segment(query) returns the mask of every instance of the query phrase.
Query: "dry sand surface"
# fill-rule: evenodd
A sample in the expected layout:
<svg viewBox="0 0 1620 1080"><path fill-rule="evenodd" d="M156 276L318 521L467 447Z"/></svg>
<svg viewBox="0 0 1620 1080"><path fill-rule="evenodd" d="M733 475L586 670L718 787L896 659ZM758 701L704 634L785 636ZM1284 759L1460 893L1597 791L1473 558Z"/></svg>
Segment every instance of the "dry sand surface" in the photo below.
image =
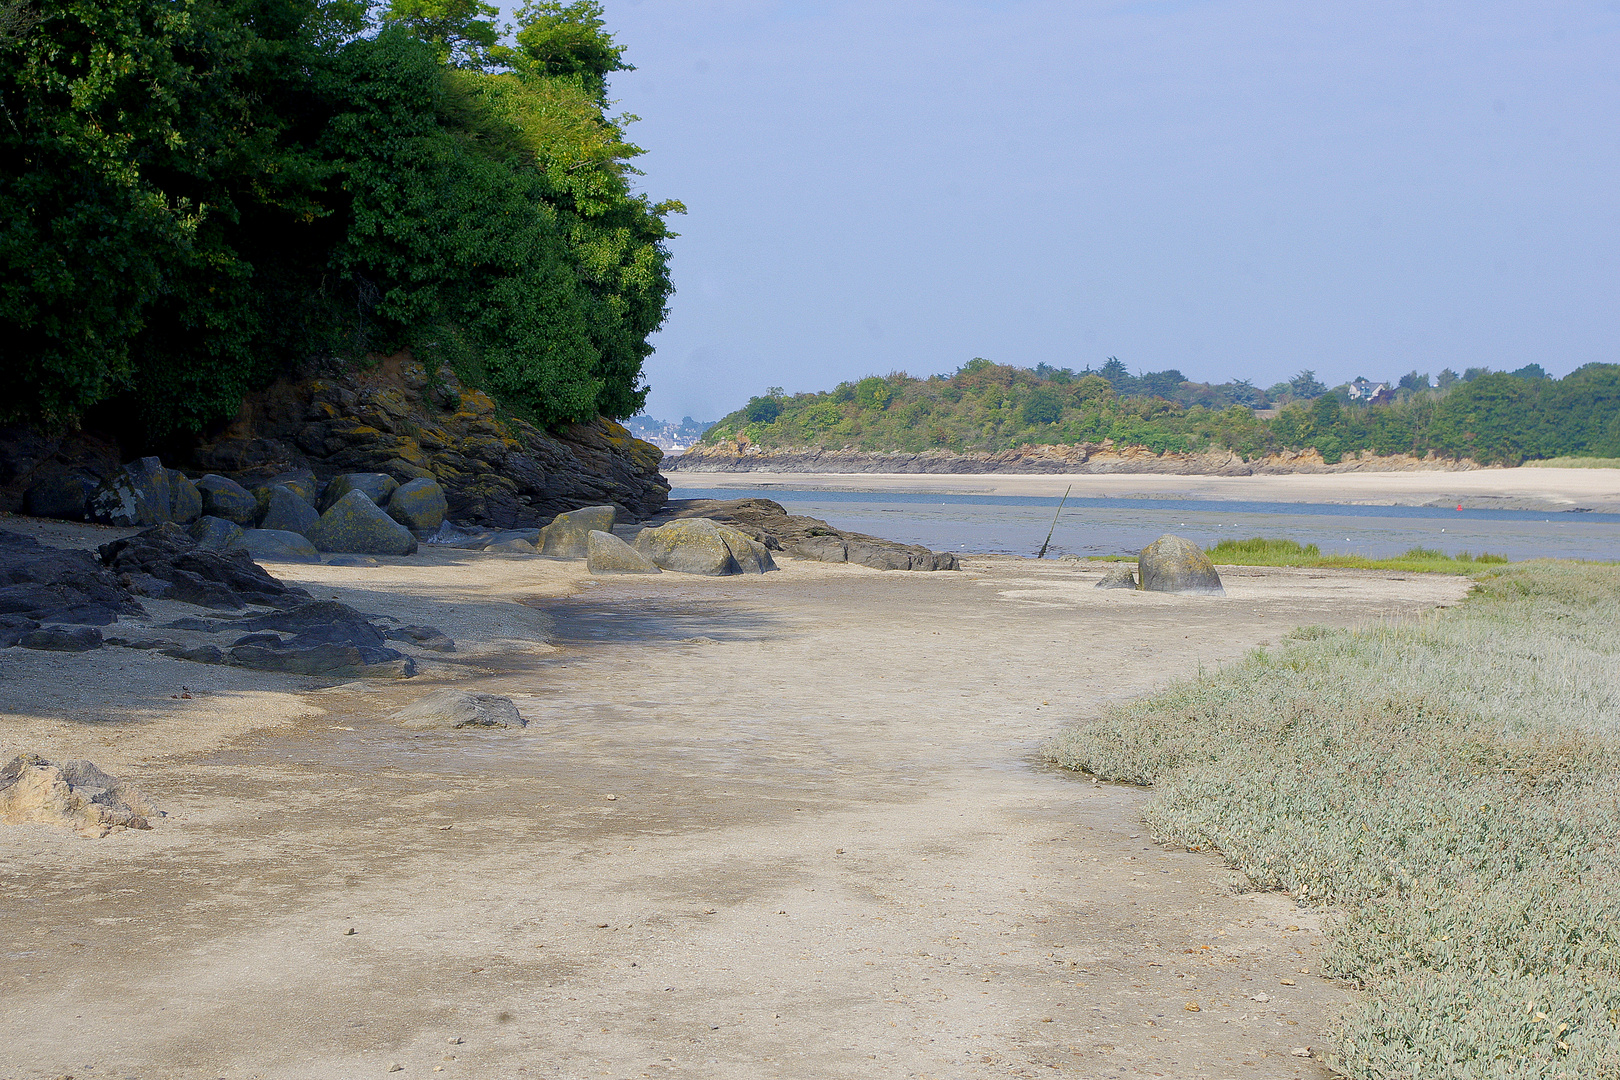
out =
<svg viewBox="0 0 1620 1080"><path fill-rule="evenodd" d="M1074 497L1178 497L1183 498L1370 505L1462 505L1466 507L1562 511L1579 508L1606 513L1620 512L1620 469L1494 468L1463 471L1416 470L1396 472L1306 473L1236 477L1128 473L1112 474L834 474L750 472L742 473L674 472L677 488L723 488L773 485L788 489L817 489L886 492L928 492L1059 497L1072 485Z"/></svg>
<svg viewBox="0 0 1620 1080"><path fill-rule="evenodd" d="M1457 601L1467 583L1441 576L1228 568L1225 600L1094 590L1100 566L968 556L964 573L905 574L789 560L766 577L586 579L580 563L435 551L374 568L272 566L275 573L368 611L441 626L464 645L410 681L324 688L116 649L44 658L15 648L0 655L0 751L88 757L138 784L169 814L152 829L88 841L38 825L0 827L0 1077L520 1077L1325 1077L1323 1065L1300 1055L1351 992L1317 977L1320 917L1273 893L1237 893L1219 858L1154 845L1137 820L1145 793L1046 769L1038 749L1069 720L1272 641L1299 623L1351 624ZM524 730L415 733L388 721L388 713L446 683L512 696L531 723Z"/></svg>

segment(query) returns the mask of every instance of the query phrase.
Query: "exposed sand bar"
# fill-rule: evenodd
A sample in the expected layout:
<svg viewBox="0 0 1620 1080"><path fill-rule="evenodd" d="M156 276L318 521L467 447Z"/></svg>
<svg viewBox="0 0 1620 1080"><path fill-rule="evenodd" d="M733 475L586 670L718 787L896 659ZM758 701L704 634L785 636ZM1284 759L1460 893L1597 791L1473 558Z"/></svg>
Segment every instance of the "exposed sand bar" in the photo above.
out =
<svg viewBox="0 0 1620 1080"><path fill-rule="evenodd" d="M37 824L0 828L0 1076L345 1079L375 1076L519 1077L838 1078L1158 1075L1326 1080L1325 1066L1302 1055L1352 992L1320 977L1319 916L1274 893L1235 894L1219 857L1154 845L1137 816L1146 793L1042 768L1038 748L1075 717L1271 643L1299 623L1353 624L1457 601L1467 580L1436 575L1227 568L1225 599L1097 590L1093 565L972 555L961 573L898 573L784 559L779 574L717 579L677 575L590 582L579 563L434 550L372 568L275 566L322 598L447 629L462 645L411 680L335 689L113 648L79 655L0 651L0 749L96 759L137 783L170 815L150 831L87 841ZM416 733L389 721L389 712L447 683L511 696L532 722L524 731Z"/></svg>
<svg viewBox="0 0 1620 1080"><path fill-rule="evenodd" d="M777 486L789 489L973 494L1060 497L1072 484L1075 497L1149 496L1221 500L1378 505L1428 505L1461 504L1467 507L1563 511L1578 509L1620 513L1620 469L1511 468L1456 472L1426 471L1268 475L1244 477L1191 476L1139 473L1099 474L850 474L749 472L743 473L676 472L671 475L677 498L683 489Z"/></svg>

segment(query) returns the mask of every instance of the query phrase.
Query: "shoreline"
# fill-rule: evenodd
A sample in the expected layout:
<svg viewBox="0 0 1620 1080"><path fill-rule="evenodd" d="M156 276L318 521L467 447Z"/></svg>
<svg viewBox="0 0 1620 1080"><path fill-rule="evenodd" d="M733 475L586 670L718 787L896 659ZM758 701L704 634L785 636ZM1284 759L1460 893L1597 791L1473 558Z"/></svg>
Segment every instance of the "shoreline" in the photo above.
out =
<svg viewBox="0 0 1620 1080"><path fill-rule="evenodd" d="M1059 498L1072 486L1074 497L1109 498L1139 497L1352 505L1431 506L1461 505L1469 509L1620 513L1620 469L1546 469L1522 468L1431 471L1275 474L1246 476L1177 475L1156 473L1034 474L815 473L754 471L742 473L676 471L668 475L675 498L683 491L710 489L805 490L989 495L993 496Z"/></svg>

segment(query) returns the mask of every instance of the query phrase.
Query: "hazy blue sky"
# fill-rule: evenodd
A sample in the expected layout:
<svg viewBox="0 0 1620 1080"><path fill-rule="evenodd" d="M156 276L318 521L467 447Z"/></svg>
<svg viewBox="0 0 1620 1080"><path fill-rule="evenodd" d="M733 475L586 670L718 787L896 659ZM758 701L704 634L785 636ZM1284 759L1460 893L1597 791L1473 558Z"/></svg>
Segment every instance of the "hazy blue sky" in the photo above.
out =
<svg viewBox="0 0 1620 1080"><path fill-rule="evenodd" d="M898 369L917 375L951 371L975 355L1017 365L1097 366L1114 354L1135 371L1176 367L1197 381L1246 377L1263 386L1311 367L1325 383L1479 365L1511 369L1536 360L1555 375L1620 354L1620 3L1573 0L1430 2L923 0L606 0L606 20L638 70L613 79L619 109L638 114L643 190L687 203L672 249L677 293L647 369L652 416L714 419L774 384L795 392Z"/></svg>

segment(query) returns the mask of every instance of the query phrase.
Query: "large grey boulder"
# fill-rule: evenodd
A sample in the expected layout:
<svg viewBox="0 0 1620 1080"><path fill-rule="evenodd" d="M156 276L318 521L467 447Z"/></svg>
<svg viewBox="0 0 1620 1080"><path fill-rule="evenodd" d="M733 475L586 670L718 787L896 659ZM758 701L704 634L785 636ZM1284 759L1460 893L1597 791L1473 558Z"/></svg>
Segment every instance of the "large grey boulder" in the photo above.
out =
<svg viewBox="0 0 1620 1080"><path fill-rule="evenodd" d="M769 549L740 530L723 524L717 524L717 530L732 556L738 573L749 574L760 574L777 569Z"/></svg>
<svg viewBox="0 0 1620 1080"><path fill-rule="evenodd" d="M452 690L443 690L427 695L418 701L395 712L392 717L404 727L422 729L456 729L472 727L518 728L526 726L526 722L510 698L487 693L474 693Z"/></svg>
<svg viewBox="0 0 1620 1080"><path fill-rule="evenodd" d="M36 483L27 490L24 497L24 509L27 514L38 517L80 521L86 519L90 496L97 486L96 481L81 474L69 472L58 474Z"/></svg>
<svg viewBox="0 0 1620 1080"><path fill-rule="evenodd" d="M309 532L309 538L318 550L325 552L382 555L409 555L417 551L417 540L409 530L392 519L363 490L352 488L325 511Z"/></svg>
<svg viewBox="0 0 1620 1080"><path fill-rule="evenodd" d="M376 506L387 506L390 497L400 485L393 477L384 473L346 473L335 477L323 492L319 507L323 513L351 492L360 491Z"/></svg>
<svg viewBox="0 0 1620 1080"><path fill-rule="evenodd" d="M183 525L194 521L202 515L203 509L201 494L195 483L178 470L167 469L170 520Z"/></svg>
<svg viewBox="0 0 1620 1080"><path fill-rule="evenodd" d="M216 474L206 474L195 483L201 493L203 514L224 519L245 527L254 525L259 513L258 501L251 492L235 481Z"/></svg>
<svg viewBox="0 0 1620 1080"><path fill-rule="evenodd" d="M717 524L707 518L692 518L673 521L659 527L643 529L636 537L634 548L662 570L709 576L731 575L738 572L737 564Z"/></svg>
<svg viewBox="0 0 1620 1080"><path fill-rule="evenodd" d="M1137 589L1137 581L1128 563L1115 563L1108 568L1101 579L1097 582L1095 587L1099 589Z"/></svg>
<svg viewBox="0 0 1620 1080"><path fill-rule="evenodd" d="M662 571L645 555L610 533L592 529L587 535L587 570L594 575L629 574L656 574Z"/></svg>
<svg viewBox="0 0 1620 1080"><path fill-rule="evenodd" d="M423 533L437 531L445 519L448 508L445 492L436 480L424 477L411 480L394 490L387 502L387 512L395 520L414 532Z"/></svg>
<svg viewBox="0 0 1620 1080"><path fill-rule="evenodd" d="M321 487L313 471L306 468L282 473L272 477L264 483L263 488L269 488L280 484L290 489L301 499L312 506L316 504Z"/></svg>
<svg viewBox="0 0 1620 1080"><path fill-rule="evenodd" d="M146 457L122 467L106 478L90 493L87 503L87 516L98 523L123 527L156 525L170 520L170 489L168 472L157 457Z"/></svg>
<svg viewBox="0 0 1620 1080"><path fill-rule="evenodd" d="M297 532L267 528L245 530L231 549L245 551L257 562L269 561L303 563L317 563L321 561L319 552L305 536Z"/></svg>
<svg viewBox="0 0 1620 1080"><path fill-rule="evenodd" d="M199 518L188 527L187 533L198 547L210 550L223 551L229 550L238 544L243 534L243 529L235 523L218 517L206 515Z"/></svg>
<svg viewBox="0 0 1620 1080"><path fill-rule="evenodd" d="M591 531L611 532L616 519L616 508L610 505L599 505L559 514L541 532L540 552L546 556L569 558L584 558L588 556L587 534Z"/></svg>
<svg viewBox="0 0 1620 1080"><path fill-rule="evenodd" d="M319 519L320 515L309 502L304 499L292 488L286 485L276 484L262 488L265 509L259 524L260 529L283 531L306 535Z"/></svg>
<svg viewBox="0 0 1620 1080"><path fill-rule="evenodd" d="M1144 591L1225 596L1224 589L1213 564L1203 550L1184 538L1166 534L1142 550L1138 558L1139 587Z"/></svg>

